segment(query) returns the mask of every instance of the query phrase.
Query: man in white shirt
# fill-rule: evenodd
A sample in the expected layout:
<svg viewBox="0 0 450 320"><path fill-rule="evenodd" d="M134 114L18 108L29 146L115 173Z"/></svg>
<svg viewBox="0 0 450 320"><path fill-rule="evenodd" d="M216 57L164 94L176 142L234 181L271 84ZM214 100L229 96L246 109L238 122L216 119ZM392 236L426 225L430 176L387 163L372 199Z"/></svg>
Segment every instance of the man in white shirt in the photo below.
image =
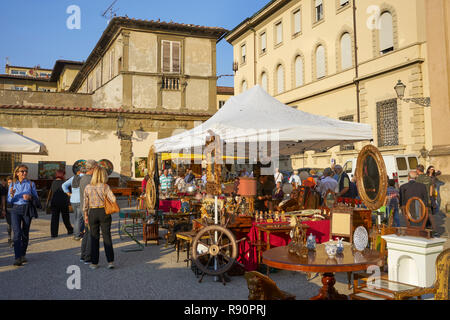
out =
<svg viewBox="0 0 450 320"><path fill-rule="evenodd" d="M334 192L338 185L337 181L331 177L334 175L334 174L331 168L326 168L323 173L323 177L320 181L319 183L318 190L322 195L324 197L327 191L330 190Z"/></svg>
<svg viewBox="0 0 450 320"><path fill-rule="evenodd" d="M301 185L301 180L298 174L298 170L295 170L293 174L289 179L289 183L294 183L298 186Z"/></svg>
<svg viewBox="0 0 450 320"><path fill-rule="evenodd" d="M274 173L275 184L279 182L282 183L283 181L283 175L279 170L279 168L276 168L275 175Z"/></svg>

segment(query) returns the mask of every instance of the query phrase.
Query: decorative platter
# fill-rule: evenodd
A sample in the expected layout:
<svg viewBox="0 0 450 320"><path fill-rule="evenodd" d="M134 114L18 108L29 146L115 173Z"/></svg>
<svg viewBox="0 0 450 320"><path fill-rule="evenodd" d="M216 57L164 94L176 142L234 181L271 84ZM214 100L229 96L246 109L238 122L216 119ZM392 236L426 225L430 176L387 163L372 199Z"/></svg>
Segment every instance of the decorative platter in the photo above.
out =
<svg viewBox="0 0 450 320"><path fill-rule="evenodd" d="M112 173L114 168L112 162L106 159L103 159L98 161L99 166L103 167L107 172L108 176Z"/></svg>
<svg viewBox="0 0 450 320"><path fill-rule="evenodd" d="M77 160L72 166L72 170L75 175L81 167L85 167L86 163L86 160Z"/></svg>
<svg viewBox="0 0 450 320"><path fill-rule="evenodd" d="M361 251L362 251L367 247L368 243L368 233L364 226L360 226L356 228L353 235L353 242L356 249L356 250Z"/></svg>

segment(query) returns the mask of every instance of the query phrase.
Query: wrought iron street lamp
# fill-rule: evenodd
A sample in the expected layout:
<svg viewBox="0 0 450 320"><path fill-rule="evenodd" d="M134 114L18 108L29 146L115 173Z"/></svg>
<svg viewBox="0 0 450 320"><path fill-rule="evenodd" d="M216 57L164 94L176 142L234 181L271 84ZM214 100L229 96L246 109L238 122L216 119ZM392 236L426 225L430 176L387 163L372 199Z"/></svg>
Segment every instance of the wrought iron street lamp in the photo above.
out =
<svg viewBox="0 0 450 320"><path fill-rule="evenodd" d="M129 140L131 139L131 135L124 134L122 131L123 128L125 123L125 119L119 114L119 116L117 119L117 130L116 134L119 139L124 140Z"/></svg>
<svg viewBox="0 0 450 320"><path fill-rule="evenodd" d="M430 97L410 98L404 98L405 91L407 86L403 84L401 80L398 80L398 82L394 88L399 99L405 102L411 102L415 103L424 107L430 107L431 101Z"/></svg>

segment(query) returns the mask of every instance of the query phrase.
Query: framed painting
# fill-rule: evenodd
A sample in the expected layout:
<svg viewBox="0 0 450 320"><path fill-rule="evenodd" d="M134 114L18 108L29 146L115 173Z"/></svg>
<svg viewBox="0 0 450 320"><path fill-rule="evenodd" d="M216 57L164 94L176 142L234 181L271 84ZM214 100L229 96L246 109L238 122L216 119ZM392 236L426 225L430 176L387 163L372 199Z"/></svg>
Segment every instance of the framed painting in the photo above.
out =
<svg viewBox="0 0 450 320"><path fill-rule="evenodd" d="M49 180L55 179L56 173L56 171L61 170L65 172L66 166L66 162L64 161L39 161L38 164L38 179Z"/></svg>
<svg viewBox="0 0 450 320"><path fill-rule="evenodd" d="M135 178L144 178L148 171L147 166L147 157L135 157Z"/></svg>

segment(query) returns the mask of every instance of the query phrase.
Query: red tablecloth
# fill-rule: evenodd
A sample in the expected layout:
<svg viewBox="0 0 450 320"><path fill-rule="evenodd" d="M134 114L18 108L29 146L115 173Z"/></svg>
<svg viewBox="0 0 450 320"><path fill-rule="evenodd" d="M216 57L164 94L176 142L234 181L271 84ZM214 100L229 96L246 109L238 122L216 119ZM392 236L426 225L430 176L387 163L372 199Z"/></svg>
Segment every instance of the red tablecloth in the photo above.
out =
<svg viewBox="0 0 450 320"><path fill-rule="evenodd" d="M246 271L252 271L257 270L258 265L257 250L256 246L251 244L254 243L258 240L258 230L255 222L253 225L249 232L246 236L246 240L239 243L239 254L237 261L241 263L245 266ZM321 221L305 221L301 223L309 225L307 232L307 237L311 233L316 236L316 242L321 243L329 241L330 220L325 220ZM285 246L290 242L290 238L288 234L274 233L270 233L270 243L271 247ZM266 242L266 236L265 232L262 232L262 241Z"/></svg>
<svg viewBox="0 0 450 320"><path fill-rule="evenodd" d="M177 214L181 207L181 201L179 200L159 200L159 210L161 210L164 212L168 212L170 211Z"/></svg>

